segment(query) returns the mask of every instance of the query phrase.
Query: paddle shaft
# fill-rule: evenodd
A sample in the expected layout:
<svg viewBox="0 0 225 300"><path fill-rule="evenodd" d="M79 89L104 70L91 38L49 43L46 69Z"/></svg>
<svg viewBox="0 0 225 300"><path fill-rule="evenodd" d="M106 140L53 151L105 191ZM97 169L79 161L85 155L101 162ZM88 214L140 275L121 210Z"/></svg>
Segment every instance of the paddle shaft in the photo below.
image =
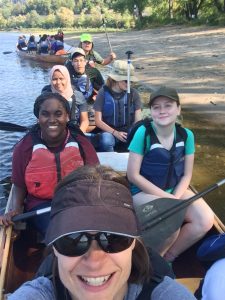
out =
<svg viewBox="0 0 225 300"><path fill-rule="evenodd" d="M107 34L106 26L104 18L102 18L104 28L106 36L110 50L110 52L113 52L110 40L109 39L108 32Z"/></svg>
<svg viewBox="0 0 225 300"><path fill-rule="evenodd" d="M131 100L130 102L131 95L130 86L130 70L131 60L131 56L133 53L132 51L128 51L125 53L127 56L127 106L128 104L127 111L128 128L129 130L130 124L130 108L131 102L130 104Z"/></svg>
<svg viewBox="0 0 225 300"><path fill-rule="evenodd" d="M194 201L212 191L225 183L225 179L224 179L219 182L200 192L189 199L185 200L181 200L176 206L170 209L165 212L160 216L156 216L152 218L152 220L146 225L148 226L143 229L145 230L156 225L160 222L172 215L178 211L186 207ZM12 219L13 222L21 221L32 217L46 213L51 211L51 207L49 205L49 207L41 209L34 211L28 212L14 216ZM168 198L168 200L174 201L174 199ZM160 201L160 199L157 199L153 201Z"/></svg>
<svg viewBox="0 0 225 300"><path fill-rule="evenodd" d="M17 132L26 132L30 128L23 126L12 123L1 121L0 122L0 130L8 131Z"/></svg>
<svg viewBox="0 0 225 300"><path fill-rule="evenodd" d="M14 222L25 220L36 216L39 215L47 213L51 211L51 206L48 207L34 211L28 212L14 216L12 219L13 223Z"/></svg>
<svg viewBox="0 0 225 300"><path fill-rule="evenodd" d="M191 203L200 198L204 196L208 193L214 190L225 183L225 179L224 179L216 183L202 191L198 193L192 197L186 200L178 200L170 198L168 198L168 201L179 201L178 203L169 209L161 213L160 216L155 215L157 216L151 218L151 220L147 223L143 229L143 230L147 230L155 226L159 223L165 220L176 213L177 212L188 207ZM157 199L153 201L160 201L160 199Z"/></svg>

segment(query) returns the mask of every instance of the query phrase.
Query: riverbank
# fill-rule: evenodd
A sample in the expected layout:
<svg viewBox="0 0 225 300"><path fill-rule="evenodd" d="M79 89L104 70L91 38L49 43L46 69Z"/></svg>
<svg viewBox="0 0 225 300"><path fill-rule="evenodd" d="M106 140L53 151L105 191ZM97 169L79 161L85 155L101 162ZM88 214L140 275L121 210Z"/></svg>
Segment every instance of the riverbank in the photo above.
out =
<svg viewBox="0 0 225 300"><path fill-rule="evenodd" d="M126 59L125 51L130 50L134 52L132 60L141 83L147 90L152 91L162 84L173 86L177 89L181 96L181 100L184 109L190 109L198 114L203 118L219 125L225 125L225 28L203 27L166 26L161 28L157 28L139 31L117 32L108 34L114 51L117 55L117 59ZM106 37L104 33L94 34L94 40L95 50L106 56L109 52L109 48ZM77 46L79 43L79 34L65 34L65 42L72 46Z"/></svg>

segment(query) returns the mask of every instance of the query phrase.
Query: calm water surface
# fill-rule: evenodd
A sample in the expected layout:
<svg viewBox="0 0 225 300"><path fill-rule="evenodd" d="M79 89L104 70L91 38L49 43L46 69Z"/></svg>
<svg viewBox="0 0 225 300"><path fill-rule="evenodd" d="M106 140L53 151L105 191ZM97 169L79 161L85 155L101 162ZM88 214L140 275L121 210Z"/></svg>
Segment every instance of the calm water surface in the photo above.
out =
<svg viewBox="0 0 225 300"><path fill-rule="evenodd" d="M28 126L34 123L35 119L32 112L34 101L39 94L43 86L48 84L49 72L51 65L20 59L15 52L15 47L19 33L4 33L0 32L0 93L0 121L5 121ZM218 128L214 125L206 122L201 118L190 110L183 113L184 121L184 125L194 131L196 138L196 155L193 182L198 189L200 190L225 177L225 147L224 128ZM0 131L0 181L4 180L6 177L10 176L11 170L11 158L13 146L24 134ZM206 200L219 216L225 223L225 186L206 196ZM0 185L0 202L3 206L5 202L5 186ZM143 100L146 101L149 95L145 90L139 88ZM10 54L3 54L4 51L14 51Z"/></svg>

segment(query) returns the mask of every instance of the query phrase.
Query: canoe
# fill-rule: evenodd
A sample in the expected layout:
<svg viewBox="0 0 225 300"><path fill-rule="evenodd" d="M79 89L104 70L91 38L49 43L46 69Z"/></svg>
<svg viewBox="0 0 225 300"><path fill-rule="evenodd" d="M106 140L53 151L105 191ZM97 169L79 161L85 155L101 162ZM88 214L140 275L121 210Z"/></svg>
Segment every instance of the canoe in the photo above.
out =
<svg viewBox="0 0 225 300"><path fill-rule="evenodd" d="M49 63L60 64L64 64L68 58L69 58L70 54L66 55L55 55L45 54L29 53L25 51L21 51L17 49L16 51L19 57L20 57L23 59L27 59L35 61Z"/></svg>
<svg viewBox="0 0 225 300"><path fill-rule="evenodd" d="M39 241L36 232L32 231L27 228L22 230L17 224L16 228L8 227L7 229L1 226L0 237L0 300L4 299L5 294L13 292L17 288L24 282L33 278L44 257L45 249L44 244ZM193 292L197 289L201 278L203 278L205 274L205 270L196 257L196 252L203 239L202 239L191 247L177 258L173 264L173 269L176 276L176 280L185 285ZM113 166L118 171L124 172L126 169L127 153L117 153L98 153L99 158L101 163ZM207 233L207 236L225 232L225 226L219 218L215 215L214 227ZM11 196L9 196L7 207L10 207Z"/></svg>

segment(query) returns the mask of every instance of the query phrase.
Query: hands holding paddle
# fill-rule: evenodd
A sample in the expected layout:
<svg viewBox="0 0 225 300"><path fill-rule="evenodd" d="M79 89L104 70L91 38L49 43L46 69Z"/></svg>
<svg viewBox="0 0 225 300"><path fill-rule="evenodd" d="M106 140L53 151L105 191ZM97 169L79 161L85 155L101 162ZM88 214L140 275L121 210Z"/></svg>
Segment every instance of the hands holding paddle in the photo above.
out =
<svg viewBox="0 0 225 300"><path fill-rule="evenodd" d="M13 217L19 214L19 212L14 210L12 210L1 216L0 217L0 225L3 226L7 226L5 227L12 225L14 225L14 222L12 220Z"/></svg>

